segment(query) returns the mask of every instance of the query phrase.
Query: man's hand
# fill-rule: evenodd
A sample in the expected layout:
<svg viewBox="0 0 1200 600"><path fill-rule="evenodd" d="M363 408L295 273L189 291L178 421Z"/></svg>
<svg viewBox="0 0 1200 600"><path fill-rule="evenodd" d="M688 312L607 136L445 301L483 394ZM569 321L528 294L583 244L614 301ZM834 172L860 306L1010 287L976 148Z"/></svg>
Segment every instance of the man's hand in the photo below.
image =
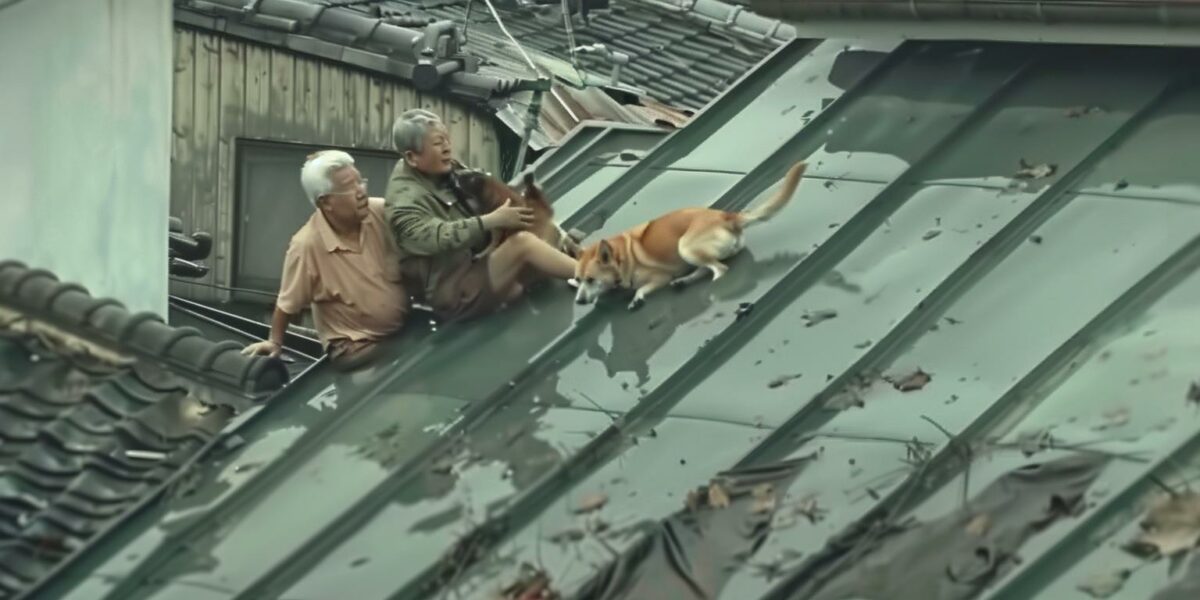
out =
<svg viewBox="0 0 1200 600"><path fill-rule="evenodd" d="M266 355L270 357L278 357L282 351L282 347L269 339L246 346L241 353L244 355Z"/></svg>
<svg viewBox="0 0 1200 600"><path fill-rule="evenodd" d="M529 208L512 206L512 202L509 198L503 205L490 213L480 218L486 230L508 230L512 229L523 230L531 226L534 221L534 211Z"/></svg>

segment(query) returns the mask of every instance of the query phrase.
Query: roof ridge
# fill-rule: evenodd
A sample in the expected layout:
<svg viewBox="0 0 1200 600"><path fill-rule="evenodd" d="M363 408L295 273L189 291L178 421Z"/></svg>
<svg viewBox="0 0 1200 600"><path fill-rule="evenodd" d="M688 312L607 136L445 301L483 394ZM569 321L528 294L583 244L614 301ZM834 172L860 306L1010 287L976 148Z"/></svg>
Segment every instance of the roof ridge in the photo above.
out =
<svg viewBox="0 0 1200 600"><path fill-rule="evenodd" d="M282 387L290 378L284 363L279 358L241 355L241 345L227 341L217 342L204 338L200 332L190 327L177 328L166 324L160 315L150 312L130 313L121 302L110 298L94 298L84 287L77 284L60 282L54 274L42 269L32 269L17 260L0 261L0 303L77 336L105 347L135 355L141 359L162 363L179 374L232 389L246 396L258 399Z"/></svg>

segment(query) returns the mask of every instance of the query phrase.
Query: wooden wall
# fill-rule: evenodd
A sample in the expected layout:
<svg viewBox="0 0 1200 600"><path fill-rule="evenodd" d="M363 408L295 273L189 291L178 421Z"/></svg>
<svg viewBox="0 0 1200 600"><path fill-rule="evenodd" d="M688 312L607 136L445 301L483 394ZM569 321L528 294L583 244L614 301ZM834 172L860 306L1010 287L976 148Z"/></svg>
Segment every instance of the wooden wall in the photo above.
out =
<svg viewBox="0 0 1200 600"><path fill-rule="evenodd" d="M236 204L236 142L241 139L299 143L375 150L392 151L390 131L394 116L410 108L421 107L441 115L449 127L456 154L468 164L495 172L500 172L499 143L492 118L483 112L434 95L421 94L403 82L336 64L207 32L178 27L174 31L174 62L171 167L171 215L182 218L186 231L209 231L214 237L214 249L207 262L211 272L200 282L228 286L235 261L233 239ZM228 299L228 295L216 289L172 282L171 292L191 299L212 301Z"/></svg>

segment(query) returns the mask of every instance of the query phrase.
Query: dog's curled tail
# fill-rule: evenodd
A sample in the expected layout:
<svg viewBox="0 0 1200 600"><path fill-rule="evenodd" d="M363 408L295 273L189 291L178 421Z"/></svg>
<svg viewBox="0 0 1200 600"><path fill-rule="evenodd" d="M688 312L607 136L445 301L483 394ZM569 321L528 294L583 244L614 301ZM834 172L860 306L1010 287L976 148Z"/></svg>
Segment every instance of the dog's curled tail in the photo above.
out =
<svg viewBox="0 0 1200 600"><path fill-rule="evenodd" d="M801 161L796 163L790 168L785 177L782 185L775 194L760 205L746 211L739 213L740 221L743 225L747 225L758 222L764 222L769 220L783 208L789 202L795 191L801 178L807 169L807 162Z"/></svg>

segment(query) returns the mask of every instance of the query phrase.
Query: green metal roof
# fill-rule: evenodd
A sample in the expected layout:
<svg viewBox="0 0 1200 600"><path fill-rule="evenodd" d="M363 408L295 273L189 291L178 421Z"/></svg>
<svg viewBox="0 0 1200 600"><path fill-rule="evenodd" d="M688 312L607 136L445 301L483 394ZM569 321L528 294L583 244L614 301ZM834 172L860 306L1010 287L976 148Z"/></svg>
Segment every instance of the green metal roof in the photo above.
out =
<svg viewBox="0 0 1200 600"><path fill-rule="evenodd" d="M1141 516L1140 503L1197 469L1196 409L1186 399L1200 349L1200 162L1193 148L1200 121L1194 50L951 43L870 44L830 40L790 43L633 165L585 139L546 176L566 226L612 233L673 208L701 204L740 209L771 191L792 162L805 157L812 165L791 207L748 235L748 249L723 280L653 297L640 312L628 313L620 299L579 308L560 285L541 289L517 307L479 322L437 328L414 322L386 358L364 372L336 376L319 365L261 411L245 416L226 445L154 509L139 513L102 538L47 587L39 598L359 598L494 597L528 563L545 568L555 588L569 597L650 535L640 524L678 517L689 492L721 472L750 473L803 464L784 487L763 546L727 565L687 564L680 569L710 569L706 591L720 598L816 598L823 583L869 559L881 527L951 515L988 485L1026 465L1078 453L1108 457L1088 489L1083 513L1055 521L1018 546L1021 560L980 580L965 597L1068 599L1091 572L1142 563L1103 542L1127 540ZM1146 598L1169 583L1166 561L1137 569L1118 598ZM905 380L919 369L929 381Z"/></svg>

